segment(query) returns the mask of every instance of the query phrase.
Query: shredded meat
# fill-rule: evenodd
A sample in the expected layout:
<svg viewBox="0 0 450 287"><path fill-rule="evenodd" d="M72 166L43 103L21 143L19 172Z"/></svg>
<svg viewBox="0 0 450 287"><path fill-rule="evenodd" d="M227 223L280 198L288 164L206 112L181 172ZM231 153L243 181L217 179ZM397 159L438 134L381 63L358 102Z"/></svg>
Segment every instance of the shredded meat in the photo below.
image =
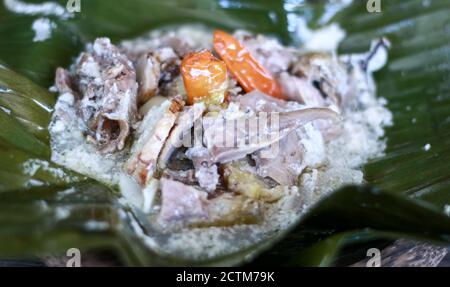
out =
<svg viewBox="0 0 450 287"><path fill-rule="evenodd" d="M331 110L324 108L310 108L300 110L278 113L276 114L279 119L279 127L273 126L269 129L265 129L259 130L255 127L242 130L235 128L231 130L234 134L236 143L249 143L238 145L224 145L224 134L228 133L226 126L220 118L213 123L208 129L205 129L205 141L209 154L210 161L224 163L243 158L247 155L272 145L278 142L295 129L308 123L320 119L326 119L336 122L339 118L337 114ZM263 120L257 116L253 116L253 119L243 116L235 120L252 123L261 123ZM268 118L274 119L276 117L269 114Z"/></svg>
<svg viewBox="0 0 450 287"><path fill-rule="evenodd" d="M258 91L254 91L245 95L233 98L242 107L253 111L276 112L280 112L280 128L291 127L290 132L278 141L275 146L267 147L252 154L255 164L257 174L263 177L268 177L276 181L278 184L290 186L294 185L303 168L302 163L304 151L301 142L301 131L299 127L303 126L294 124L299 118L299 112L282 112L291 109L298 109L300 106L268 96ZM327 129L333 126L333 131L338 130L335 123L330 124L328 120L321 119L332 119L336 116L330 110L322 108L308 109L303 109L304 120L308 121L308 116L305 112L309 110L309 116L317 116L316 120L314 120L313 124ZM275 155L270 157L264 156L263 152L267 152L271 149L278 152Z"/></svg>
<svg viewBox="0 0 450 287"><path fill-rule="evenodd" d="M281 140L279 144L279 153L273 158L266 158L261 156L261 152L257 152L252 157L255 161L257 169L257 174L263 177L269 177L277 182L278 184L286 186L292 186L296 184L297 179L303 168L301 164L303 159L303 149L300 143L301 137L294 131Z"/></svg>
<svg viewBox="0 0 450 287"><path fill-rule="evenodd" d="M205 110L205 105L202 103L198 103L191 106L187 107L183 110L178 118L176 123L171 132L170 135L165 143L158 163L161 168L165 168L171 156L176 149L181 147L184 145L188 148L192 143L191 130L197 120L199 120Z"/></svg>
<svg viewBox="0 0 450 287"><path fill-rule="evenodd" d="M348 96L349 92L348 84L349 80L345 67L341 61L335 56L323 53L310 53L299 58L297 62L293 64L292 70L292 74L302 79L305 79L309 84L314 86L321 94L328 104L333 104L338 107L340 107L344 99Z"/></svg>
<svg viewBox="0 0 450 287"><path fill-rule="evenodd" d="M136 81L136 74L131 62L106 38L99 38L84 52L79 56L75 65L68 71L58 68L56 75L56 86L60 93L69 92L80 95L78 108L84 122L86 132L93 142L97 144L104 153L123 149L127 137L130 132L130 126L137 121L137 105L136 101L138 85Z"/></svg>
<svg viewBox="0 0 450 287"><path fill-rule="evenodd" d="M309 107L323 107L327 106L325 100L318 89L311 83L305 78L293 76L286 72L284 72L279 76L279 81L288 100L295 101L308 106Z"/></svg>

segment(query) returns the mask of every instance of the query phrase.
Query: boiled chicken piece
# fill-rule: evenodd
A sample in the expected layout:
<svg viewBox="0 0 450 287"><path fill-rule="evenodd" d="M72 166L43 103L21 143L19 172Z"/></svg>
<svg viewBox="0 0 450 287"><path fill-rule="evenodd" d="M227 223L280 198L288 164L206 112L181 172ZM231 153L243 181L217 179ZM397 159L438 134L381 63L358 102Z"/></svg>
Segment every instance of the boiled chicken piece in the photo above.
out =
<svg viewBox="0 0 450 287"><path fill-rule="evenodd" d="M279 81L288 100L298 102L305 105L309 107L326 107L327 105L324 99L319 90L312 85L307 79L293 76L286 72L284 72L279 76Z"/></svg>
<svg viewBox="0 0 450 287"><path fill-rule="evenodd" d="M167 227L194 226L200 227L215 226L224 226L247 223L257 223L261 218L261 211L258 203L244 196L231 193L224 193L208 200L208 193L197 188L166 178L161 178L161 210L158 216L158 222L162 225Z"/></svg>
<svg viewBox="0 0 450 287"><path fill-rule="evenodd" d="M136 139L131 149L131 155L125 166L125 167L129 174L133 175L141 185L145 185L147 182L153 175L157 168L157 163L159 155L170 132L175 123L184 103L178 99L174 98L163 103L159 106L153 107L145 116L136 133Z"/></svg>
<svg viewBox="0 0 450 287"><path fill-rule="evenodd" d="M298 86L292 86L283 90L285 93L289 93L292 98L288 101L278 99L256 90L241 96L236 96L232 98L232 102L238 103L242 109L249 109L255 112L283 112L297 110L307 107L327 107L320 94L315 88L303 86L306 83L301 78L290 76L286 73L286 77L284 77L285 73L280 76L286 80L281 84L285 85L292 85L300 83ZM305 93L299 91L308 91L308 99L304 100L301 96ZM308 88L313 88L314 90L309 91Z"/></svg>
<svg viewBox="0 0 450 287"><path fill-rule="evenodd" d="M220 177L216 163L211 160L208 150L202 146L189 148L186 153L187 157L192 160L195 171L195 176L199 185L203 188L209 192L213 192L216 188L219 183Z"/></svg>
<svg viewBox="0 0 450 287"><path fill-rule="evenodd" d="M163 224L167 224L181 222L184 224L200 221L204 221L209 219L209 214L206 206L207 204L207 193L196 188L167 178L161 178L161 198L162 202L161 209L159 216L159 221Z"/></svg>
<svg viewBox="0 0 450 287"><path fill-rule="evenodd" d="M262 177L268 177L274 180L279 184L285 186L291 186L295 185L299 175L303 169L302 163L304 150L300 143L301 139L297 132L294 131L281 140L279 144L279 152L274 158L268 158L261 156L260 152L255 153L252 157L255 161L258 175Z"/></svg>
<svg viewBox="0 0 450 287"><path fill-rule="evenodd" d="M321 93L323 98L327 101L328 104L333 104L339 107L344 99L349 96L348 75L345 65L334 55L323 53L311 53L302 56L293 66L292 73L296 76L304 79L310 84L314 86Z"/></svg>
<svg viewBox="0 0 450 287"><path fill-rule="evenodd" d="M251 92L244 95L237 96L232 99L233 102L238 104L244 110L249 109L255 112L280 112L288 110L295 107L298 109L302 106L287 101L281 100L263 93L257 90Z"/></svg>
<svg viewBox="0 0 450 287"><path fill-rule="evenodd" d="M341 118L339 114L333 110L328 108L305 108L303 109L290 111L288 112L279 113L279 127L283 130L289 128L295 128L303 126L309 122L313 122L317 120L326 120L330 121L335 124L337 124L340 122Z"/></svg>
<svg viewBox="0 0 450 287"><path fill-rule="evenodd" d="M301 143L301 137L297 128L279 141L275 156L269 157L263 157L260 151L254 153L252 157L255 161L256 173L262 177L268 177L274 180L280 185L291 186L295 184L299 175L305 166L302 165L304 149ZM243 107L253 110L268 112L280 112L294 108L300 107L292 103L276 99L257 91L233 99ZM326 120L322 122L317 120L312 124L326 128L331 127L335 130L339 131L336 124L331 124ZM325 132L321 130L323 134Z"/></svg>
<svg viewBox="0 0 450 287"><path fill-rule="evenodd" d="M204 158L209 158L211 163L224 163L243 158L247 155L277 143L295 129L304 125L309 122L321 119L334 121L335 123L339 121L339 115L332 110L325 108L308 108L292 111L267 113L267 117L255 114L248 115L242 112L233 111L229 109L224 111L224 113L212 119L207 119L209 122L204 129L204 142L209 155Z"/></svg>
<svg viewBox="0 0 450 287"><path fill-rule="evenodd" d="M176 35L171 32L166 34L162 34L158 37L147 41L123 41L121 48L136 65L138 73L138 79L144 82L148 81L148 88L143 88L139 90L140 103L144 103L148 96L154 95L155 87L155 78L156 82L157 94L170 97L181 93L180 87L183 85L180 75L180 64L182 59L187 53L196 49L196 47L192 47L184 35ZM144 70L153 71L148 74L139 72Z"/></svg>
<svg viewBox="0 0 450 287"><path fill-rule="evenodd" d="M152 49L139 56L135 63L139 85L138 103L143 104L156 94L161 94L167 96L173 96L178 93L176 86L172 82L178 79L181 59L171 47L164 47L156 49Z"/></svg>
<svg viewBox="0 0 450 287"><path fill-rule="evenodd" d="M160 156L159 160L159 164L161 168L165 168L168 161L173 152L178 148L183 147L191 147L193 140L191 136L191 130L196 122L201 118L205 110L205 105L202 103L197 103L193 105L186 107L181 113L177 120L175 125L170 134L165 144Z"/></svg>
<svg viewBox="0 0 450 287"><path fill-rule="evenodd" d="M141 104L145 103L146 101L156 94L161 73L160 68L160 64L157 58L152 55L154 54L150 52L144 54L140 56L136 63L136 69L137 77L139 85L138 99L138 103Z"/></svg>
<svg viewBox="0 0 450 287"><path fill-rule="evenodd" d="M106 38L99 38L83 53L79 56L74 66L67 72L62 69L57 69L56 80L56 86L60 93L75 91L80 94L79 109L85 126L85 130L91 140L97 144L103 152L111 152L122 149L130 130L130 126L137 121L137 105L136 101L138 85L136 81L136 74L132 63Z"/></svg>
<svg viewBox="0 0 450 287"><path fill-rule="evenodd" d="M160 93L166 96L170 97L178 94L181 92L179 87L182 86L182 82L180 74L180 66L182 58L173 48L169 47L164 47L156 50L155 54L157 58L161 64L160 66L161 74L159 81L159 89Z"/></svg>
<svg viewBox="0 0 450 287"><path fill-rule="evenodd" d="M234 97L232 100L240 105L244 109L249 109L258 112L279 112L297 110L306 108L305 106L293 101L283 101L267 95L258 91L253 91L253 92L240 96ZM320 119L313 122L314 126L321 131L326 140L330 140L337 137L341 131L340 125L336 125L329 121ZM321 101L321 95L318 99L317 96L308 103L310 104L317 99L318 107L324 107L327 105L325 101ZM290 87L295 94L298 91L296 87ZM333 110L339 110L336 106L329 106L329 108L333 108ZM291 77L295 80L305 81L297 77ZM317 91L311 91L311 96ZM308 88L300 90L307 90Z"/></svg>
<svg viewBox="0 0 450 287"><path fill-rule="evenodd" d="M271 158L276 158L279 150L267 150L268 147L275 146L285 137L298 128L309 122L321 119L338 121L339 117L336 113L331 110L324 108L316 108L296 110L287 112L273 112L263 117L251 112L247 113L239 109L239 105L235 103L231 103L227 109L221 111L218 115L214 114L203 117L203 128L204 132L203 145L190 148L185 154L194 162L195 174L200 186L209 191L214 191L219 182L219 176L217 163L226 163L241 159L255 152L265 149L261 156ZM269 124L270 120L275 122Z"/></svg>

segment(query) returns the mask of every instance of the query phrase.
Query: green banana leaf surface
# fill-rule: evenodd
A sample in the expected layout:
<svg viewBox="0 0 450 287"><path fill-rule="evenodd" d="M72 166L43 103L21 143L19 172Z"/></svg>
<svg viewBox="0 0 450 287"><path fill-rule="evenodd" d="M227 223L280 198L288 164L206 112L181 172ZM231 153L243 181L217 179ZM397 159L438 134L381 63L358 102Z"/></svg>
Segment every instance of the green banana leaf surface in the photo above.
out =
<svg viewBox="0 0 450 287"><path fill-rule="evenodd" d="M42 14L13 13L5 5L7 1L0 1L0 258L26 258L51 254L65 254L67 249L74 247L84 250L108 250L117 255L122 264L136 266L206 265L211 266L253 264L258 265L331 266L352 247L361 249L399 238L411 238L445 246L450 245L450 218L444 211L450 207L450 3L446 0L381 0L381 13L368 13L365 1L355 1L346 7L337 1L177 0L102 0L81 0L80 12L74 12L71 17L45 14L55 25L50 39L33 43L32 23ZM379 95L388 100L388 107L394 114L394 125L386 130L387 149L384 156L372 160L364 166L366 184L362 186L348 186L336 191L313 206L299 222L278 236L237 253L207 261L190 262L174 257L161 257L145 244L142 234L146 232L145 218L138 211L126 208L118 202L117 192L86 177L65 169L50 162L49 136L47 128L56 98L48 89L53 83L55 67L69 65L87 43L100 36L110 37L114 42L139 36L148 31L162 26L186 23L199 23L228 30L241 29L277 36L284 44L301 45L294 31L301 17L313 29L331 22L337 22L348 34L339 49L340 54L367 51L373 38L387 37L392 45L387 66L375 74ZM68 1L54 1L64 7ZM27 0L27 4L43 2Z"/></svg>

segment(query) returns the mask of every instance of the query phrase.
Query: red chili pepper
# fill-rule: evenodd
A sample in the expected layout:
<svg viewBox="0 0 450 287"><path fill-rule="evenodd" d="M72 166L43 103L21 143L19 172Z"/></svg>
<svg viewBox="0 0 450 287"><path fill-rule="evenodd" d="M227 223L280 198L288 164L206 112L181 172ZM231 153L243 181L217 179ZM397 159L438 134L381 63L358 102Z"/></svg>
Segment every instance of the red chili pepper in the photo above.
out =
<svg viewBox="0 0 450 287"><path fill-rule="evenodd" d="M267 94L278 98L285 99L280 85L270 73L267 69L263 67L237 39L223 31L217 30L214 33L214 48L217 53L226 64L231 73L237 80L247 93L256 89Z"/></svg>
<svg viewBox="0 0 450 287"><path fill-rule="evenodd" d="M190 53L182 60L181 67L181 72L183 80L187 93L188 99L188 103L192 104L199 101L204 101L212 103L219 104L223 102L225 98L225 91L227 87L227 68L225 63L213 56L211 52L207 50L204 50L199 52Z"/></svg>

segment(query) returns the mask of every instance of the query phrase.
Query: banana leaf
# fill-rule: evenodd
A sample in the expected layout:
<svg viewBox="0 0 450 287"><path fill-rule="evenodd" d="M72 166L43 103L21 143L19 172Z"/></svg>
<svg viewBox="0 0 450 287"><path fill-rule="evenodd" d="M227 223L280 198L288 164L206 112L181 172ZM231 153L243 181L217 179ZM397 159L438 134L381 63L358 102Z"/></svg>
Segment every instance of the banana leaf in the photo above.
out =
<svg viewBox="0 0 450 287"><path fill-rule="evenodd" d="M14 13L7 9L4 2L0 2L0 258L7 258L64 254L68 248L75 247L83 251L106 249L117 254L125 265L142 266L204 265L213 266L250 264L261 265L314 266L329 266L345 256L351 246L367 247L398 238L411 238L445 246L450 244L450 217L444 212L450 203L450 72L450 3L446 0L422 1L381 0L382 13L368 13L365 1L356 1L347 7L337 1L177 0L155 1L81 0L81 11L64 20L59 15L46 15L55 25L50 39L34 43L33 21L43 16ZM116 192L90 179L51 163L47 127L56 98L48 89L52 84L56 67L69 65L88 42L100 36L110 37L114 42L138 36L152 29L167 25L186 23L198 23L229 30L240 28L255 32L275 35L286 44L302 44L294 32L300 17L304 18L310 27L315 28L336 21L348 33L338 52L345 53L367 51L372 39L384 36L392 43L388 65L375 75L379 96L385 97L394 116L394 125L386 130L387 149L384 156L372 160L364 166L366 185L341 188L314 205L294 226L275 237L237 253L207 261L185 261L178 258L160 256L148 246L142 236L146 231L145 218L138 211L121 206ZM68 1L55 1L64 7ZM335 14L339 6L345 7ZM34 4L42 1L27 1Z"/></svg>

